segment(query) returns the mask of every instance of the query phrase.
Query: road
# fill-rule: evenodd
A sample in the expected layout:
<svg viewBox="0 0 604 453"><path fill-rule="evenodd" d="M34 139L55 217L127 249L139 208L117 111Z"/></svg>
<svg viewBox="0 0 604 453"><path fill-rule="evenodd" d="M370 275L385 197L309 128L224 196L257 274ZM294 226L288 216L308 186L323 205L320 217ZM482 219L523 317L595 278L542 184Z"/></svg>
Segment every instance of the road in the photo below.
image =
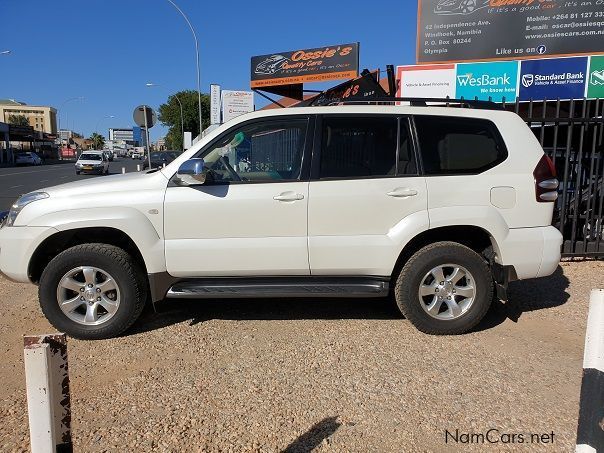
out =
<svg viewBox="0 0 604 453"><path fill-rule="evenodd" d="M42 188L87 178L98 178L103 176L93 175L75 175L74 162L60 163L35 167L12 167L0 169L0 211L8 210L13 202L21 195ZM142 166L142 160L133 160L129 158L116 158L109 166L110 174L114 174L121 173L123 167L129 172L136 171L138 165Z"/></svg>

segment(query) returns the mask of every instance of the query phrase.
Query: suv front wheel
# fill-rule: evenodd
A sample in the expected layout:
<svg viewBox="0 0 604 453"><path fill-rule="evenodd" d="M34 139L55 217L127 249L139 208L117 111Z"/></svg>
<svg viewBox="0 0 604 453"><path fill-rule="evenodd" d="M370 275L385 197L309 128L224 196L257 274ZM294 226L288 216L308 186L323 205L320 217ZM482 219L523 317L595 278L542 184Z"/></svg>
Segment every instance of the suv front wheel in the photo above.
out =
<svg viewBox="0 0 604 453"><path fill-rule="evenodd" d="M51 260L41 275L39 289L39 298L42 311L53 326L73 337L81 339L102 339L117 336L126 330L141 314L146 300L147 286L140 268L130 255L120 248L105 244L92 243L74 246L64 251Z"/></svg>
<svg viewBox="0 0 604 453"><path fill-rule="evenodd" d="M470 330L482 320L490 306L493 293L493 282L490 268L483 257L468 247L454 242L437 242L424 247L415 253L406 263L398 276L394 292L397 304L401 312L416 328L425 333L441 335L461 334Z"/></svg>

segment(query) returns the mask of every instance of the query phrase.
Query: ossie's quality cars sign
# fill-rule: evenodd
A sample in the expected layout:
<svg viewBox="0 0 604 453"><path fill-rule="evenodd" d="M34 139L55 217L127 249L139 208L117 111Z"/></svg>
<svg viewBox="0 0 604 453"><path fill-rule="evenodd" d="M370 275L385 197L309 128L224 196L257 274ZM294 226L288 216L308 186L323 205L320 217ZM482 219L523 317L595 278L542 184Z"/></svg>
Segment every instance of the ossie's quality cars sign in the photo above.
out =
<svg viewBox="0 0 604 453"><path fill-rule="evenodd" d="M271 86L295 84L307 82L317 82L329 80L354 78L358 76L359 62L359 43L353 43L326 47L289 51L251 57L251 88L259 88Z"/></svg>

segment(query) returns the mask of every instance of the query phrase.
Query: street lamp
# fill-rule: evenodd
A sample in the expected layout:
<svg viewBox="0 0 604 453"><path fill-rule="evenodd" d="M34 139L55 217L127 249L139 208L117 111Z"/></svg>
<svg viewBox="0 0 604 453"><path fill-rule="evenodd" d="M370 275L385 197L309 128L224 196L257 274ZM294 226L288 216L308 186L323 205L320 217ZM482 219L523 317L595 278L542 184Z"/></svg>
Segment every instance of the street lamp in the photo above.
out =
<svg viewBox="0 0 604 453"><path fill-rule="evenodd" d="M101 117L97 122L95 126L95 130L92 132L98 132L98 130L100 122L106 119L111 119L115 118L115 115L106 115L102 117Z"/></svg>
<svg viewBox="0 0 604 453"><path fill-rule="evenodd" d="M78 100L82 100L86 99L82 96L78 96L78 97L69 98L63 101L60 105L57 115L58 124L57 125L58 129L57 133L59 138L59 143L62 147L63 143L60 132L61 131L60 122L60 116L64 105L69 102L72 101Z"/></svg>
<svg viewBox="0 0 604 453"><path fill-rule="evenodd" d="M202 119L201 101L200 82L200 72L199 55L199 51L198 40L194 29L191 23L188 18L184 13L173 0L166 0L174 6L183 17L187 23L193 35L194 40L195 44L196 57L197 79L198 103L199 112L199 116L200 138L203 130Z"/></svg>
<svg viewBox="0 0 604 453"><path fill-rule="evenodd" d="M180 108L181 125L182 147L183 153L185 149L184 144L184 120L182 103L176 94L173 94L174 98L178 101ZM148 87L159 87L162 85L148 82L150 83L146 83L147 88Z"/></svg>
<svg viewBox="0 0 604 453"><path fill-rule="evenodd" d="M95 129L92 133L98 133L99 122L100 123L106 119L110 119L115 118L115 115L106 115L102 117L96 122ZM113 149L112 147L111 149ZM92 137L92 134L91 135Z"/></svg>

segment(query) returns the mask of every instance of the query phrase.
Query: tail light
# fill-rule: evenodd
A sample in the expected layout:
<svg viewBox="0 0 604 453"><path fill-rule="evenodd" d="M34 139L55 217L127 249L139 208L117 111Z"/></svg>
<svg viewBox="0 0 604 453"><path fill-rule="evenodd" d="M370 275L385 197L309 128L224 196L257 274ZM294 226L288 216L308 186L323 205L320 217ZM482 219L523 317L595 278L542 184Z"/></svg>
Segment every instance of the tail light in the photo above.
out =
<svg viewBox="0 0 604 453"><path fill-rule="evenodd" d="M559 182L556 178L556 169L551 159L547 155L543 155L536 167L533 173L535 180L536 202L554 202L558 197L558 193L557 191Z"/></svg>

